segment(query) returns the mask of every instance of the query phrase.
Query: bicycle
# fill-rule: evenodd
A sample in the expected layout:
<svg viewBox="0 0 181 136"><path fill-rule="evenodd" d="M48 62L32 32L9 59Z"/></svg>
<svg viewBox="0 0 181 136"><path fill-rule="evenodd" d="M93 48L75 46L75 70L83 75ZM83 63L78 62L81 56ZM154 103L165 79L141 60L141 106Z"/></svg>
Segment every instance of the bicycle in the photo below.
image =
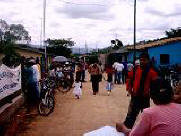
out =
<svg viewBox="0 0 181 136"><path fill-rule="evenodd" d="M39 114L43 116L47 116L51 113L53 112L55 105L54 90L55 83L54 83L52 79L48 78L44 78L40 83L41 83L40 101L38 105L38 110Z"/></svg>

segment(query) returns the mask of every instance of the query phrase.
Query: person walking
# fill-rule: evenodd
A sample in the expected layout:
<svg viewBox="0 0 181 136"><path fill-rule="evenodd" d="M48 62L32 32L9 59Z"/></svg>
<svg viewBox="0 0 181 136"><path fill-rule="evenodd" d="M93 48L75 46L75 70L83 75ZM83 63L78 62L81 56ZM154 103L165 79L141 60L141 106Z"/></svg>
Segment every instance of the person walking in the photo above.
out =
<svg viewBox="0 0 181 136"><path fill-rule="evenodd" d="M81 82L85 82L85 69L86 71L85 67L85 63L83 58L81 61L82 68L81 66Z"/></svg>
<svg viewBox="0 0 181 136"><path fill-rule="evenodd" d="M129 75L127 81L127 91L131 94L131 98L130 103L128 108L128 112L125 120L123 124L122 125L127 128L132 129L133 126L135 122L136 118L140 111L141 111L145 108L148 108L150 105L150 98L149 94L150 86L151 81L155 80L158 76L157 72L155 72L153 68L150 67L149 59L149 55L146 53L142 53L140 56L140 67L139 65L136 69L134 68ZM118 122L117 124L119 124Z"/></svg>
<svg viewBox="0 0 181 136"><path fill-rule="evenodd" d="M81 65L79 63L76 70L76 76L74 85L74 89L73 92L76 98L79 99L80 99L80 97L82 94L81 83L82 85L81 80L81 71L82 73L81 69Z"/></svg>
<svg viewBox="0 0 181 136"><path fill-rule="evenodd" d="M117 72L117 80L118 84L123 83L122 79L122 75L124 67L125 66L121 63L118 63L115 68Z"/></svg>
<svg viewBox="0 0 181 136"><path fill-rule="evenodd" d="M124 67L122 73L122 81L124 85L126 83L127 73L128 73L127 62L124 62L122 63Z"/></svg>
<svg viewBox="0 0 181 136"><path fill-rule="evenodd" d="M89 68L89 72L91 76L92 87L93 91L93 95L96 95L98 93L99 89L100 76L101 72L100 68L97 63L93 63L95 64L91 64Z"/></svg>
<svg viewBox="0 0 181 136"><path fill-rule="evenodd" d="M112 83L113 79L112 80L113 73L113 69L111 65L108 65L106 69L107 77L107 83L106 88L108 95L109 96L111 92L113 85L113 81Z"/></svg>
<svg viewBox="0 0 181 136"><path fill-rule="evenodd" d="M117 64L120 64L118 62L114 62L114 64L112 66L114 70L114 82L115 84L118 83L118 79L117 81L118 78L116 68Z"/></svg>

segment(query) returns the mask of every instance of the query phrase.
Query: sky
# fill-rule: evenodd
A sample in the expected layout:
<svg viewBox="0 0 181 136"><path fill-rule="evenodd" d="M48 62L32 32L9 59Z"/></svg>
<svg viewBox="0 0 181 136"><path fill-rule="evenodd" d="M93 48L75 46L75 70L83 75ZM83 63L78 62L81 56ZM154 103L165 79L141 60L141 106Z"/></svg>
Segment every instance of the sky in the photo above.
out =
<svg viewBox="0 0 181 136"><path fill-rule="evenodd" d="M75 47L85 47L85 42L89 48L102 48L107 47L111 45L111 40L116 38L122 41L124 45L133 44L134 13L134 0L46 0L46 38L56 39L63 38L65 39L70 38L75 42ZM137 5L136 32L136 41L157 39L165 36L165 31L174 28L181 27L181 0L137 0ZM43 14L43 0L0 0L0 19L4 20L9 24L23 24L25 28L29 33L32 38L31 44L40 45L41 41L42 26Z"/></svg>

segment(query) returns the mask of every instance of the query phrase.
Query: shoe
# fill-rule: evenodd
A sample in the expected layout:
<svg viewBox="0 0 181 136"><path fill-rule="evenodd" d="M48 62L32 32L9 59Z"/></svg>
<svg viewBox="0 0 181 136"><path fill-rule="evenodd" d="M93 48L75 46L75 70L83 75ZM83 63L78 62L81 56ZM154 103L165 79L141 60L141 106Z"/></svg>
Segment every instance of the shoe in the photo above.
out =
<svg viewBox="0 0 181 136"><path fill-rule="evenodd" d="M108 90L108 95L109 97L110 93Z"/></svg>
<svg viewBox="0 0 181 136"><path fill-rule="evenodd" d="M93 92L93 95L96 95L96 92Z"/></svg>

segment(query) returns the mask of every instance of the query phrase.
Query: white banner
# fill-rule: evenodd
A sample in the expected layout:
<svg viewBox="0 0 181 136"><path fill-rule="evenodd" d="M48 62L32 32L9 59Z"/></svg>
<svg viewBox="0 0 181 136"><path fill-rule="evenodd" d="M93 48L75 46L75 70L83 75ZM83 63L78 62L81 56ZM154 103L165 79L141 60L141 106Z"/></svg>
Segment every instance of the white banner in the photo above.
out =
<svg viewBox="0 0 181 136"><path fill-rule="evenodd" d="M4 98L21 89L21 65L15 68L10 68L3 64L0 67L0 100Z"/></svg>

